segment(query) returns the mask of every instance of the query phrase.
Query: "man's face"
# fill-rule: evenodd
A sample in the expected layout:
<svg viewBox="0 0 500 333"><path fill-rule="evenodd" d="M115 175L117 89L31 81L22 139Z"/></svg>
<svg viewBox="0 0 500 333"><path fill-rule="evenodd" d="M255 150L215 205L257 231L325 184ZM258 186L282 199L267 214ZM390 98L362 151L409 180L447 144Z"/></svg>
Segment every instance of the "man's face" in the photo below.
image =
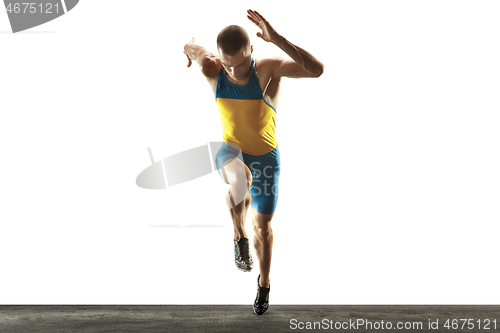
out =
<svg viewBox="0 0 500 333"><path fill-rule="evenodd" d="M240 81L247 78L251 68L251 56L253 51L253 47L251 45L248 49L244 47L237 54L233 56L229 56L220 50L219 51L220 58L223 66L226 71L231 78L236 81Z"/></svg>

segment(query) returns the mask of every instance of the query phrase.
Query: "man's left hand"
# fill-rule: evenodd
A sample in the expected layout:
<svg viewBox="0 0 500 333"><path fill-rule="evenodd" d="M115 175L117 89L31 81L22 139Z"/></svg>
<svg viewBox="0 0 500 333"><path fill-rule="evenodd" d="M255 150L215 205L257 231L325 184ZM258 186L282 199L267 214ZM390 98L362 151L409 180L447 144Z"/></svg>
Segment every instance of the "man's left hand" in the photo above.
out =
<svg viewBox="0 0 500 333"><path fill-rule="evenodd" d="M259 27L263 31L257 33L257 36L261 38L267 42L278 42L279 35L273 27L257 12L249 9L247 12L247 16L249 20Z"/></svg>

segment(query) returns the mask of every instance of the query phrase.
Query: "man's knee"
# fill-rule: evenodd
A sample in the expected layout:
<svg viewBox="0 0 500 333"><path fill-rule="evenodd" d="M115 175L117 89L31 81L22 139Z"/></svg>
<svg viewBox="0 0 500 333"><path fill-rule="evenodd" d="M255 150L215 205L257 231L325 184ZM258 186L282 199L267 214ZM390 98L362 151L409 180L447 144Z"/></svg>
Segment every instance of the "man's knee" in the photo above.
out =
<svg viewBox="0 0 500 333"><path fill-rule="evenodd" d="M259 225L255 223L253 224L254 234L258 236L260 238L264 238L268 236L272 231L272 229L269 221L268 223L267 223L263 225Z"/></svg>
<svg viewBox="0 0 500 333"><path fill-rule="evenodd" d="M273 234L270 222L263 225L258 225L254 223L253 225L254 235L256 237L256 241L257 243L264 242L271 240L273 238Z"/></svg>
<svg viewBox="0 0 500 333"><path fill-rule="evenodd" d="M227 182L232 186L241 187L245 187L249 190L251 186L253 179L252 174L249 169L244 163L237 159L231 160L231 162L224 166L224 174L225 172Z"/></svg>
<svg viewBox="0 0 500 333"><path fill-rule="evenodd" d="M252 218L254 231L257 234L262 235L266 235L272 232L271 225L271 221L274 215L275 214L261 214L253 210L253 214Z"/></svg>
<svg viewBox="0 0 500 333"><path fill-rule="evenodd" d="M252 184L253 178L251 173L248 168L244 164L244 169L238 171L234 178L234 184L229 184L239 187L246 187L247 190L249 190Z"/></svg>

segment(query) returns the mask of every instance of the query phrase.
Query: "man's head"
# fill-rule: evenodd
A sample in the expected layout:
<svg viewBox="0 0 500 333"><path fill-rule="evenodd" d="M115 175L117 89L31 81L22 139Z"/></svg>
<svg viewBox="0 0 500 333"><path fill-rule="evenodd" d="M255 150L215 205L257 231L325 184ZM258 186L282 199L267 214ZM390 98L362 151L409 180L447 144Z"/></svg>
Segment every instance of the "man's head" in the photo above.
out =
<svg viewBox="0 0 500 333"><path fill-rule="evenodd" d="M251 55L253 51L248 34L242 27L235 25L231 25L224 28L219 34L217 38L217 46L221 61L226 71L234 80L238 81L244 79L251 69Z"/></svg>

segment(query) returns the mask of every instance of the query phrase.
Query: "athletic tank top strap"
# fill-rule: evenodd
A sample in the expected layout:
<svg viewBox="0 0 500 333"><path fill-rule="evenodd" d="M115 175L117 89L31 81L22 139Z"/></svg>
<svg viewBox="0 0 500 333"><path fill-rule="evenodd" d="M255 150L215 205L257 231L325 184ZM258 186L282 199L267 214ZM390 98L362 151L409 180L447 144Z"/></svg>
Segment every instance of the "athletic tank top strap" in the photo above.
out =
<svg viewBox="0 0 500 333"><path fill-rule="evenodd" d="M252 68L249 79L247 83L242 85L233 84L228 80L226 72L222 66L219 72L216 94L216 98L243 99L250 100L263 99L263 93L258 80L256 73L256 60L252 58Z"/></svg>

